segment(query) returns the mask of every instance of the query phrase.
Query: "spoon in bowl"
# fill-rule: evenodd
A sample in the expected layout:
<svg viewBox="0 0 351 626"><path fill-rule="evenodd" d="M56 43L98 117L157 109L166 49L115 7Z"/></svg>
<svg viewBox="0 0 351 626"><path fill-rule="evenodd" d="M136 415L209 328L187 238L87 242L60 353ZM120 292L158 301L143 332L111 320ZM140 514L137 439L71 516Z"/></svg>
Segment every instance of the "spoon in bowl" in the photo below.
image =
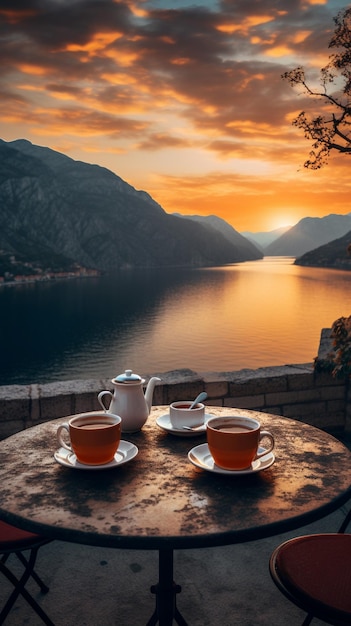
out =
<svg viewBox="0 0 351 626"><path fill-rule="evenodd" d="M201 392L195 399L192 403L189 408L189 410L194 408L198 403L204 401L207 397L207 393L205 392ZM198 430L203 428L204 424L200 424L199 426L190 426L184 425L183 428L187 430L194 431Z"/></svg>
<svg viewBox="0 0 351 626"><path fill-rule="evenodd" d="M205 392L201 392L195 399L192 403L189 408L189 410L193 409L197 404L204 401L207 397L207 393Z"/></svg>

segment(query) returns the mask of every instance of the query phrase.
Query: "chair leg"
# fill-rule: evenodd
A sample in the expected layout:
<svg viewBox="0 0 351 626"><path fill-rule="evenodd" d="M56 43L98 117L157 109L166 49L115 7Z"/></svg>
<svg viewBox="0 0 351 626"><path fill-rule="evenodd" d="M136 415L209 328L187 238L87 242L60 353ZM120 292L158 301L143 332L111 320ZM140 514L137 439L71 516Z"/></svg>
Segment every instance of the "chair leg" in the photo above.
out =
<svg viewBox="0 0 351 626"><path fill-rule="evenodd" d="M30 575L35 581L38 585L42 593L47 593L49 590L49 588L44 582L38 575L34 569L33 569L30 574ZM29 562L21 552L17 552L16 554L17 557L21 562L26 569L29 563Z"/></svg>
<svg viewBox="0 0 351 626"><path fill-rule="evenodd" d="M54 626L54 624L36 601L25 588L25 586L28 580L34 574L33 570L35 563L39 546L30 550L30 556L28 560L24 559L27 564L25 567L25 571L19 579L6 567L3 560L0 561L0 570L15 587L13 591L10 595L5 605L0 613L0 624L3 624L19 595L22 595L23 597L47 626Z"/></svg>
<svg viewBox="0 0 351 626"><path fill-rule="evenodd" d="M347 527L351 521L351 509L350 509L344 520L341 525L338 531L338 533L344 533Z"/></svg>

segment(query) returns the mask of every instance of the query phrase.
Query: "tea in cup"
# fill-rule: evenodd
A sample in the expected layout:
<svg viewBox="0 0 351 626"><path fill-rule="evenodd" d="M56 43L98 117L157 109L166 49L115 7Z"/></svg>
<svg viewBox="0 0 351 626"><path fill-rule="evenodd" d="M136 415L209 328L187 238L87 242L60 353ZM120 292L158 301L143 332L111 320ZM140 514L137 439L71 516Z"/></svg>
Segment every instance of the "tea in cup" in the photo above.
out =
<svg viewBox="0 0 351 626"><path fill-rule="evenodd" d="M80 463L91 465L101 465L112 461L120 443L121 435L121 419L119 416L103 412L89 412L75 415L67 422L60 425L57 430L57 439L60 446L74 453ZM66 442L63 437L63 431L68 431L70 443Z"/></svg>
<svg viewBox="0 0 351 626"><path fill-rule="evenodd" d="M205 405L201 403L196 404L194 408L190 409L192 402L190 401L178 401L170 404L170 420L173 427L174 428L179 430L187 426L191 427L200 425L204 423L205 415Z"/></svg>
<svg viewBox="0 0 351 626"><path fill-rule="evenodd" d="M249 468L253 461L265 455L273 450L274 446L274 437L270 432L261 430L259 421L250 417L240 416L230 416L226 417L211 418L207 423L207 439L208 447L216 465L224 469L233 470L241 470ZM267 447L263 450L259 451L259 447L263 438L266 438L269 442Z"/></svg>

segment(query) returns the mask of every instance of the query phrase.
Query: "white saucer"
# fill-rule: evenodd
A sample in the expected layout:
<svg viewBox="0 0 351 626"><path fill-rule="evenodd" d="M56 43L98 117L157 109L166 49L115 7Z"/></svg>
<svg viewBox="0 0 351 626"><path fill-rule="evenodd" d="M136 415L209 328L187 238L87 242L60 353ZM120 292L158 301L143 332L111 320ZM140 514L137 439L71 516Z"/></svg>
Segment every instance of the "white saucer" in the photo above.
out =
<svg viewBox="0 0 351 626"><path fill-rule="evenodd" d="M170 420L170 414L166 414L156 419L156 424L161 428L167 432L176 436L187 437L192 437L202 435L206 430L206 424L208 420L215 416L209 414L205 414L204 424L195 431L187 430L182 428L178 429L173 426Z"/></svg>
<svg viewBox="0 0 351 626"><path fill-rule="evenodd" d="M60 464L66 467L85 470L101 470L116 467L128 462L134 458L138 453L138 448L133 444L129 442L121 440L117 452L116 452L113 460L108 463L99 465L89 465L78 462L75 454L62 447L54 453L55 460Z"/></svg>
<svg viewBox="0 0 351 626"><path fill-rule="evenodd" d="M246 475L255 473L266 469L274 463L275 457L272 451L252 462L251 467L243 470L227 470L219 467L215 464L206 442L205 444L199 445L191 449L188 454L188 458L190 462L199 468L215 473L231 475ZM265 448L260 447L259 452L265 451Z"/></svg>

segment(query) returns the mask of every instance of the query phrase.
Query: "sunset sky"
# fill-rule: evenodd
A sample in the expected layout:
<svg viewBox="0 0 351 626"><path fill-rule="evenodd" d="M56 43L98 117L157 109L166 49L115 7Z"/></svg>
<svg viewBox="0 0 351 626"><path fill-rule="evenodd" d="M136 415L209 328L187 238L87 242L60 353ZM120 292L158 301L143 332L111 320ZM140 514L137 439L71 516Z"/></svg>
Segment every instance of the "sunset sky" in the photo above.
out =
<svg viewBox="0 0 351 626"><path fill-rule="evenodd" d="M168 212L203 215L217 214L239 231L263 231L294 224L305 216L320 217L333 213L350 213L351 156L334 155L326 167L318 171L307 170L302 166L312 146L290 122L301 111L317 105L282 80L282 73L299 65L304 65L310 84L317 86L318 70L328 61L328 43L334 30L333 16L350 4L337 0L87 0L0 0L0 138L6 141L22 139L57 150L74 159L107 167L137 189L145 190Z"/></svg>

